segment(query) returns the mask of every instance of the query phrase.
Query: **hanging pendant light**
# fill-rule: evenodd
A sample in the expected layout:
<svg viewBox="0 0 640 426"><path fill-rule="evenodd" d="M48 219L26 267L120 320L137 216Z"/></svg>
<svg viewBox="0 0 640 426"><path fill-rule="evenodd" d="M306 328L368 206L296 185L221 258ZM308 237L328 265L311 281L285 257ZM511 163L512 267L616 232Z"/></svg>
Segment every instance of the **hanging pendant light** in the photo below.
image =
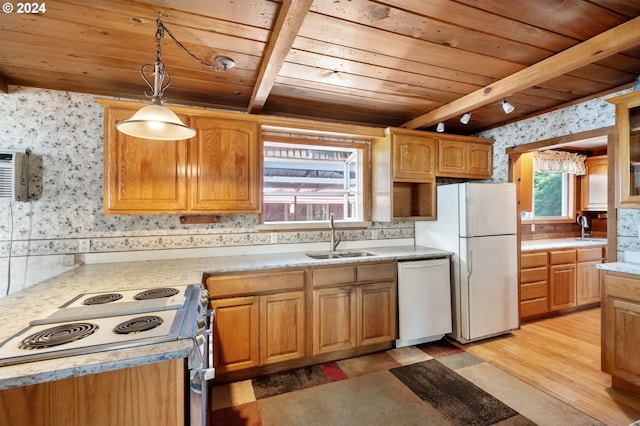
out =
<svg viewBox="0 0 640 426"><path fill-rule="evenodd" d="M140 138L162 140L178 140L191 138L196 135L196 130L183 123L173 111L163 105L163 93L170 86L171 78L161 59L161 46L160 42L164 35L165 30L178 46L203 65L220 72L225 71L235 65L232 59L225 57L216 57L216 65L208 64L191 53L180 43L162 23L159 13L157 18L156 45L156 56L154 64L146 64L142 66L140 72L143 79L152 91L151 100L151 105L143 107L129 119L121 122L116 125L117 130L128 135Z"/></svg>

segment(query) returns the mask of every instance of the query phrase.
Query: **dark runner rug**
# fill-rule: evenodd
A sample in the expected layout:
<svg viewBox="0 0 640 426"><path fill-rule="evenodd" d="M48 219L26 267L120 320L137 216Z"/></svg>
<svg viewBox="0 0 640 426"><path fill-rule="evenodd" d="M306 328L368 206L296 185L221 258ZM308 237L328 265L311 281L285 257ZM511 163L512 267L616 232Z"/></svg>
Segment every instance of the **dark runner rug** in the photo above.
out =
<svg viewBox="0 0 640 426"><path fill-rule="evenodd" d="M459 425L490 425L512 417L518 415L518 413L477 386L470 382L436 360L432 359L414 364L394 368L389 370L394 375L424 401L430 404L439 411L446 418Z"/></svg>

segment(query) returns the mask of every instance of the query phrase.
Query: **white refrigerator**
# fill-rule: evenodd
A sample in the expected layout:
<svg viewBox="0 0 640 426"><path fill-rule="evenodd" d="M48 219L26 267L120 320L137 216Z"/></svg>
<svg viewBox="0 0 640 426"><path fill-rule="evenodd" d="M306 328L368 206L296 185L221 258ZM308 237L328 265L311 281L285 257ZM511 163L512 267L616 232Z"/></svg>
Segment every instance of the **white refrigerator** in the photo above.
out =
<svg viewBox="0 0 640 426"><path fill-rule="evenodd" d="M453 324L451 336L461 343L465 343L507 333L519 326L518 310L517 257L517 235L516 196L514 183L463 183L437 186L437 217L435 221L415 222L415 241L417 245L452 251L452 308Z"/></svg>

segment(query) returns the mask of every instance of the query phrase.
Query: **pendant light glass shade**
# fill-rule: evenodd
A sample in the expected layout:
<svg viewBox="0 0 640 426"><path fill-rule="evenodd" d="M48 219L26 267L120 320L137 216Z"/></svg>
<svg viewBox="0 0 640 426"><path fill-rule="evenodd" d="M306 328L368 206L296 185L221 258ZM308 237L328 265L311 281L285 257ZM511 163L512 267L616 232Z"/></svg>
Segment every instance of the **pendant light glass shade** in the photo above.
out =
<svg viewBox="0 0 640 426"><path fill-rule="evenodd" d="M184 124L173 111L164 106L152 104L144 107L139 110L129 119L116 124L117 130L128 135L140 138L162 140L176 140L187 139L195 136L196 132L194 129Z"/></svg>

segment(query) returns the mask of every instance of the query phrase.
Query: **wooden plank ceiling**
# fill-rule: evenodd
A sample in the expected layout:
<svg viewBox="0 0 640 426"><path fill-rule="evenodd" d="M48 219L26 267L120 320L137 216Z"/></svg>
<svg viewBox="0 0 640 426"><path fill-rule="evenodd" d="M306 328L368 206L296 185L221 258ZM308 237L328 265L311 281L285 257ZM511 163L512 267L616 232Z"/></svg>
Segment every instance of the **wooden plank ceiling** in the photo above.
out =
<svg viewBox="0 0 640 426"><path fill-rule="evenodd" d="M444 121L447 133L469 134L549 110L574 101L629 86L640 72L640 3L636 0L285 0L140 0L58 0L46 3L46 12L31 14L3 13L0 20L0 91L10 84L145 100L146 87L139 74L140 66L154 61L157 13L170 31L190 52L210 63L218 54L233 58L237 66L223 73L212 71L187 55L167 35L162 40L162 59L172 76L171 85L165 93L168 103L211 107L265 114L385 127L396 126L434 130L436 122ZM517 109L507 116L499 104L506 97ZM473 112L469 125L462 125L458 120L464 112Z"/></svg>

